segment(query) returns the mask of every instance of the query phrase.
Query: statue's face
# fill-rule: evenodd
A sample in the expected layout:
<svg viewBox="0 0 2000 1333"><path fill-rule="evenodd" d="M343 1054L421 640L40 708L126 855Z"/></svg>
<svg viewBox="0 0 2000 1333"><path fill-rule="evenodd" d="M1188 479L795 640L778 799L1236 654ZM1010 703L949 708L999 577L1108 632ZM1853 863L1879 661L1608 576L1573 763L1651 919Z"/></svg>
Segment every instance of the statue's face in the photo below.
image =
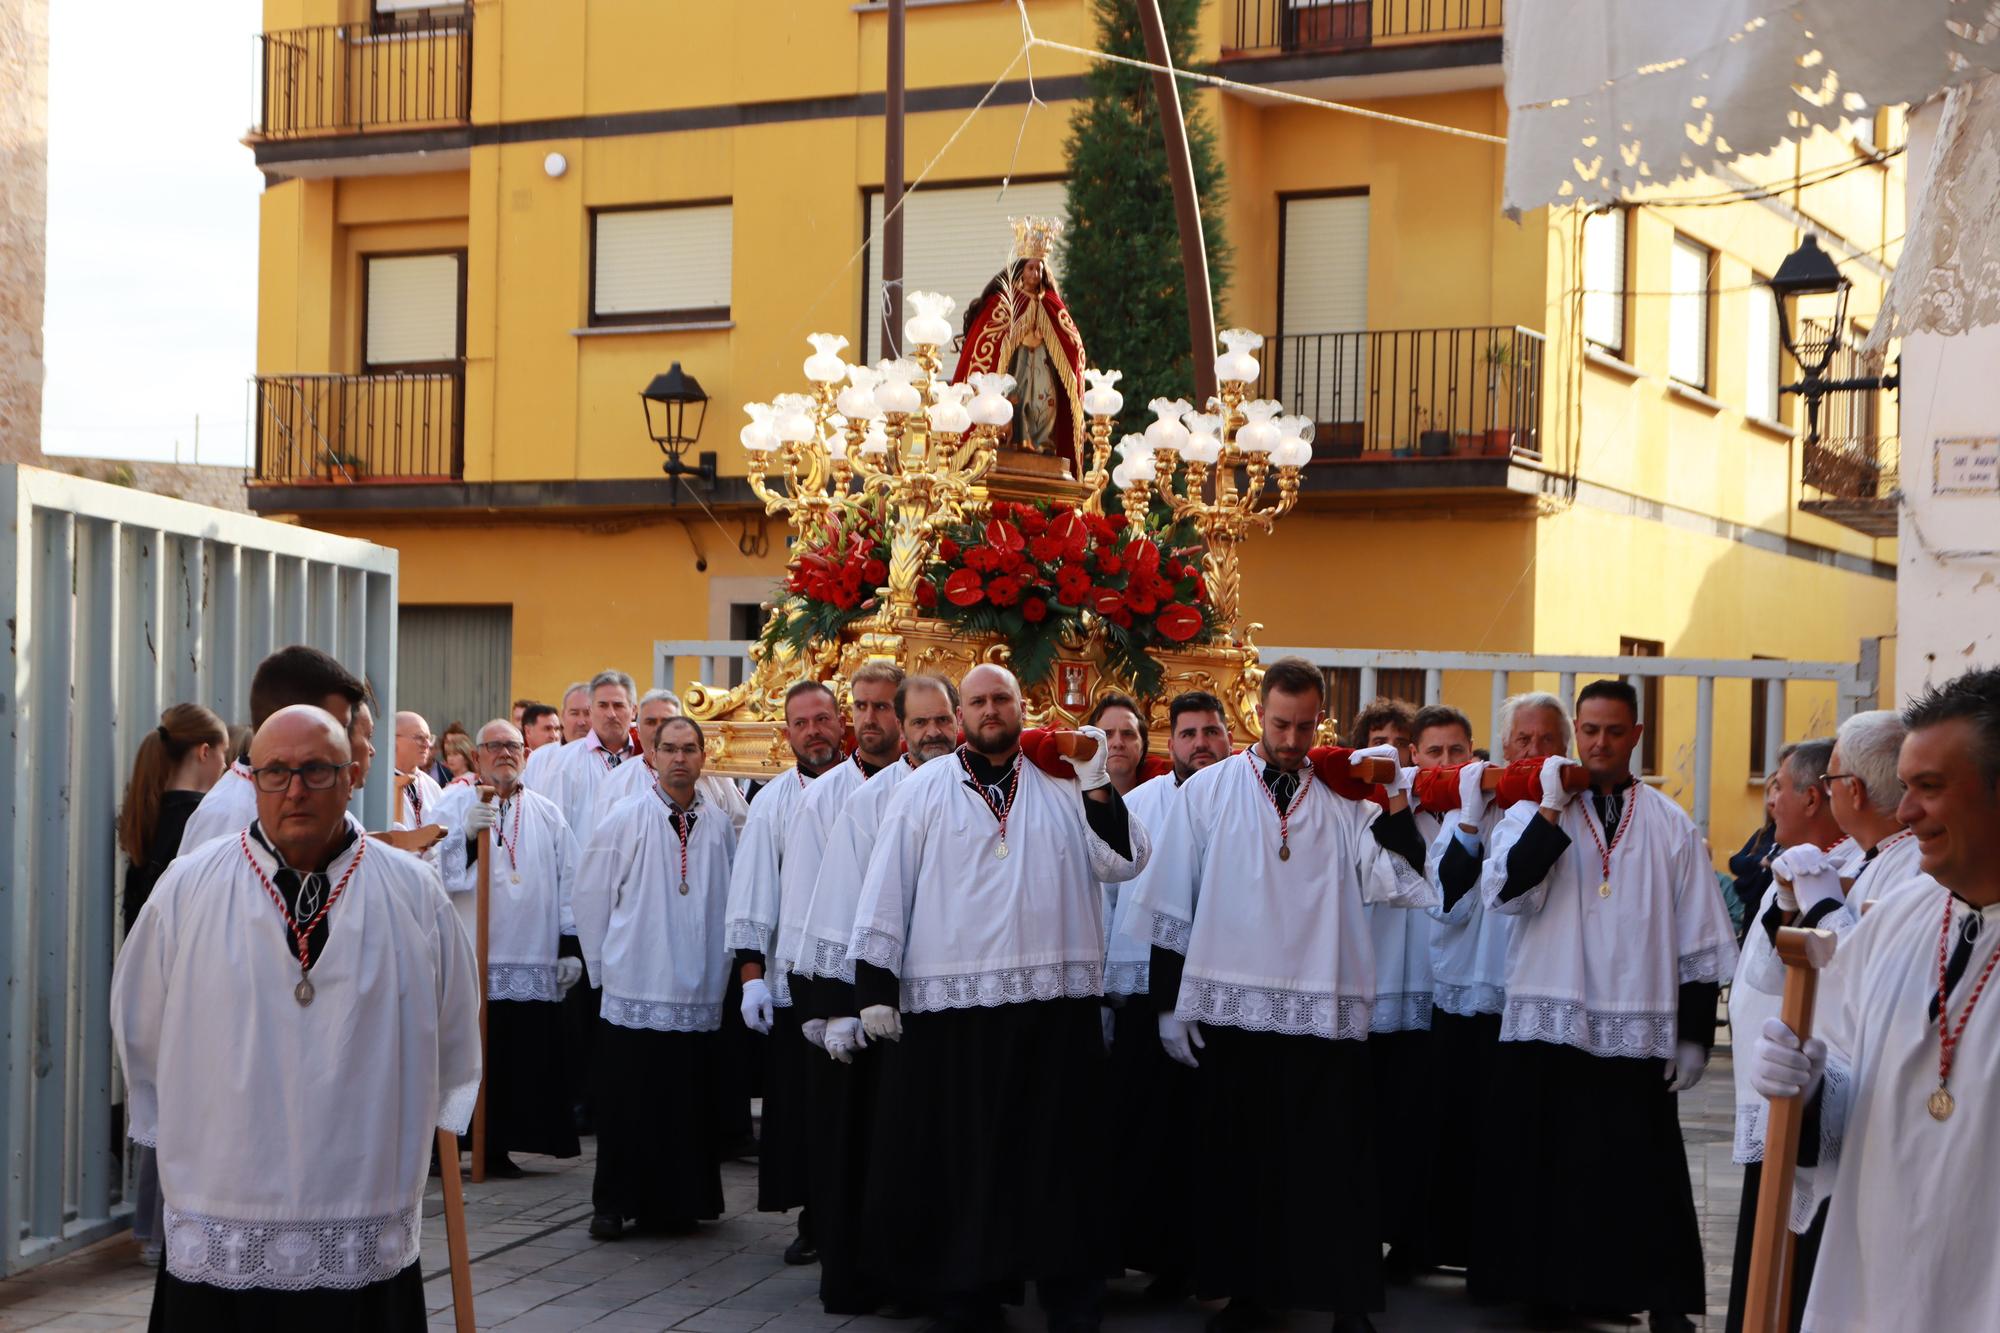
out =
<svg viewBox="0 0 2000 1333"><path fill-rule="evenodd" d="M1019 281L1023 290L1030 293L1038 293L1042 288L1044 280L1043 266L1039 260L1029 259L1024 261L1019 272Z"/></svg>

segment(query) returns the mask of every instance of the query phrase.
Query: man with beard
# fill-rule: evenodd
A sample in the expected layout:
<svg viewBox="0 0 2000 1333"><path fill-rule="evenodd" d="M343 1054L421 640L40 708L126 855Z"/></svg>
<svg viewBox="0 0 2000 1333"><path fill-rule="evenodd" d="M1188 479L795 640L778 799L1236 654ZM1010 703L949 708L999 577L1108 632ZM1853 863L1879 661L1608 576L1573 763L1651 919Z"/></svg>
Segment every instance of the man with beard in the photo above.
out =
<svg viewBox="0 0 2000 1333"><path fill-rule="evenodd" d="M886 1298L862 1251L862 1205L881 1068L891 1052L882 1046L870 1050L858 1016L853 967L847 956L863 879L887 805L898 787L923 764L954 753L957 737L957 687L939 676L904 677L894 693L894 710L908 752L851 790L825 838L814 885L799 933L792 994L809 1022L821 1021L827 1061L808 1057L810 1205L820 1243L821 1299L826 1313L863 1314ZM808 803L816 804L831 775L808 792ZM856 718L861 717L862 682L856 675Z"/></svg>
<svg viewBox="0 0 2000 1333"><path fill-rule="evenodd" d="M563 937L576 935L572 901L580 851L555 803L519 784L526 748L516 728L498 719L480 729L475 757L479 781L494 790L495 800L482 801L476 786L454 786L434 813L448 831L439 849L444 881L470 938L475 938L479 831L490 830L488 920L486 1115L486 1171L506 1179L523 1174L507 1154L518 1151L568 1159L580 1151L563 1073L565 1030L562 1000L584 973L580 957L559 957Z"/></svg>
<svg viewBox="0 0 2000 1333"><path fill-rule="evenodd" d="M1136 908L1142 886L1157 870L1157 862L1131 882L1116 886L1104 984L1114 1021L1107 1112L1115 1131L1110 1198L1117 1201L1121 1264L1155 1275L1146 1292L1150 1300L1176 1302L1188 1294L1193 1222L1185 1173L1160 1169L1192 1141L1196 1075L1162 1052L1155 1013L1148 998L1152 933L1151 913ZM1195 773L1229 757L1232 747L1221 702L1209 692L1189 691L1176 696L1169 705L1169 749L1173 770L1141 784L1126 798L1130 815L1151 830L1162 830L1184 784Z"/></svg>
<svg viewBox="0 0 2000 1333"><path fill-rule="evenodd" d="M1209 1327L1234 1331L1260 1327L1280 1308L1331 1311L1337 1333L1373 1329L1368 1314L1382 1307L1382 1257L1372 1149L1372 1079L1367 1041L1376 988L1364 906L1373 902L1422 907L1434 900L1400 768L1387 787L1386 812L1360 787L1346 795L1319 781L1307 759L1322 716L1324 688L1318 669L1297 657L1271 662L1262 681L1261 740L1247 752L1193 775L1169 809L1154 868L1138 898L1153 920L1150 994L1163 1050L1201 1075L1196 1125L1186 1152L1160 1166L1190 1172L1193 1191L1193 1282L1199 1298L1231 1298ZM1355 757L1397 759L1395 747L1383 745Z"/></svg>
<svg viewBox="0 0 2000 1333"><path fill-rule="evenodd" d="M1129 796L1140 783L1149 741L1144 711L1137 701L1124 693L1113 691L1100 697L1085 722L1104 731L1107 739L1107 772L1121 797Z"/></svg>
<svg viewBox="0 0 2000 1333"><path fill-rule="evenodd" d="M1020 686L1005 668L981 664L961 681L961 718L968 741L951 760L926 765L902 781L885 813L860 896L850 945L865 1036L903 1041L882 1089L865 1214L868 1243L893 1291L937 1300L947 1329L991 1327L1001 1295L1032 1278L1054 1333L1096 1328L1104 1273L1115 1246L1102 1210L1106 1128L1102 1121L1102 881L1129 879L1145 866L1151 844L1109 783L1101 731L1088 758L1070 758L1076 780L1061 780L1022 760Z"/></svg>
<svg viewBox="0 0 2000 1333"><path fill-rule="evenodd" d="M1484 764L1468 762L1459 775L1459 809L1442 819L1428 858L1431 879L1441 898L1432 915L1431 1105L1442 1108L1486 1105L1499 1041L1511 918L1487 912L1477 889L1484 862L1484 847L1501 813L1482 791ZM1489 1150L1488 1137L1456 1123L1435 1138L1431 1152L1428 1241L1431 1262L1457 1268L1466 1268L1481 1161ZM1553 694L1530 692L1505 698L1498 716L1503 762L1568 754L1572 729L1564 706Z"/></svg>
<svg viewBox="0 0 2000 1333"><path fill-rule="evenodd" d="M838 762L843 729L837 698L828 685L806 679L789 686L783 704L786 738L796 761L757 792L741 835L732 872L726 919L726 947L733 949L742 989L739 1011L750 1031L769 1035L776 1021L777 1006L765 975L767 958L774 952L779 920L785 842L800 802L814 779ZM801 1207L798 1235L784 1253L787 1264L814 1263L817 1255L809 1216L805 1212L803 1082L807 1056L798 1018L787 1003L784 1029L767 1052L759 1165L759 1210L780 1212Z"/></svg>

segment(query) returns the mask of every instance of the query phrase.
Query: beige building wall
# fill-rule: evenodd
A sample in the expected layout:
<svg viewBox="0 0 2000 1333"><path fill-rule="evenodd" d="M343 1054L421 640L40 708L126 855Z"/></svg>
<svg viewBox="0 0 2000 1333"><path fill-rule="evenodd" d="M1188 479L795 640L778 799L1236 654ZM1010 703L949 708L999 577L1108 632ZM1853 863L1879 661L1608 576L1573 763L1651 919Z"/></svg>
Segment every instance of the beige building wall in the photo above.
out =
<svg viewBox="0 0 2000 1333"><path fill-rule="evenodd" d="M40 460L40 404L44 371L42 335L46 258L48 100L47 65L48 39L47 0L0 0L0 462L35 462Z"/></svg>

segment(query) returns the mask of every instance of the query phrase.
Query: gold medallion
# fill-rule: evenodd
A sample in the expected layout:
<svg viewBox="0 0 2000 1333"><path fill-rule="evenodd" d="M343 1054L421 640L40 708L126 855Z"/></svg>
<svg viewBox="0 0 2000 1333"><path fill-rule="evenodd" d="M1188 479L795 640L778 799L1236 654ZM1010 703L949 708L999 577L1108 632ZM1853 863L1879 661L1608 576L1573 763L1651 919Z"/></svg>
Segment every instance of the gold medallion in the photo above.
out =
<svg viewBox="0 0 2000 1333"><path fill-rule="evenodd" d="M517 886L522 882L521 875L517 872L510 875L510 883Z"/></svg>
<svg viewBox="0 0 2000 1333"><path fill-rule="evenodd" d="M688 881L684 880L679 884L679 893L684 896L690 894L690 885Z"/></svg>
<svg viewBox="0 0 2000 1333"><path fill-rule="evenodd" d="M1007 842L1001 841L998 846L995 853L996 859L1005 859L1009 856L1010 852Z"/></svg>
<svg viewBox="0 0 2000 1333"><path fill-rule="evenodd" d="M1934 1120L1941 1122L1949 1118L1955 1109L1955 1100L1947 1088L1941 1085L1931 1093L1927 1101L1928 1112Z"/></svg>
<svg viewBox="0 0 2000 1333"><path fill-rule="evenodd" d="M294 990L294 995L297 1002L301 1007L310 1005L314 998L315 990L308 976L303 975Z"/></svg>
<svg viewBox="0 0 2000 1333"><path fill-rule="evenodd" d="M1611 895L1611 887L1608 881L1601 883L1598 893L1601 899L1608 899Z"/></svg>
<svg viewBox="0 0 2000 1333"><path fill-rule="evenodd" d="M1281 843L1279 854L1280 861L1288 861L1290 857L1290 853L1288 843Z"/></svg>

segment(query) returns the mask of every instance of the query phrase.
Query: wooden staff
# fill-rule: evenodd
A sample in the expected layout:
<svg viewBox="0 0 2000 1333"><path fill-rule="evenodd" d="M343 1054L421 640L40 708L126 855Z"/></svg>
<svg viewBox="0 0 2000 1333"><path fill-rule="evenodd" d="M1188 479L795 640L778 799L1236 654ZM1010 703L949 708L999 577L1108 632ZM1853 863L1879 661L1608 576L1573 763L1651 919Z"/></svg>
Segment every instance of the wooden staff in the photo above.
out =
<svg viewBox="0 0 2000 1333"><path fill-rule="evenodd" d="M480 829L477 842L475 946L478 970L481 1061L481 1081L472 1119L472 1153L471 1176L473 1183L484 1183L486 1175L486 1100L488 1059L488 989L489 911L491 863L491 829ZM481 804L490 803L495 793L494 788L482 785L478 790Z"/></svg>
<svg viewBox="0 0 2000 1333"><path fill-rule="evenodd" d="M1745 1333L1783 1333L1788 1327L1796 1241L1788 1222L1805 1107L1802 1096L1770 1099L1743 1326ZM1803 1044L1810 1039L1819 973L1835 955L1836 937L1828 930L1787 927L1777 930L1775 948L1786 969L1780 1018Z"/></svg>
<svg viewBox="0 0 2000 1333"><path fill-rule="evenodd" d="M439 1162L456 1333L475 1333L475 1321L457 1137L452 1131L441 1128L437 1132L437 1150Z"/></svg>

